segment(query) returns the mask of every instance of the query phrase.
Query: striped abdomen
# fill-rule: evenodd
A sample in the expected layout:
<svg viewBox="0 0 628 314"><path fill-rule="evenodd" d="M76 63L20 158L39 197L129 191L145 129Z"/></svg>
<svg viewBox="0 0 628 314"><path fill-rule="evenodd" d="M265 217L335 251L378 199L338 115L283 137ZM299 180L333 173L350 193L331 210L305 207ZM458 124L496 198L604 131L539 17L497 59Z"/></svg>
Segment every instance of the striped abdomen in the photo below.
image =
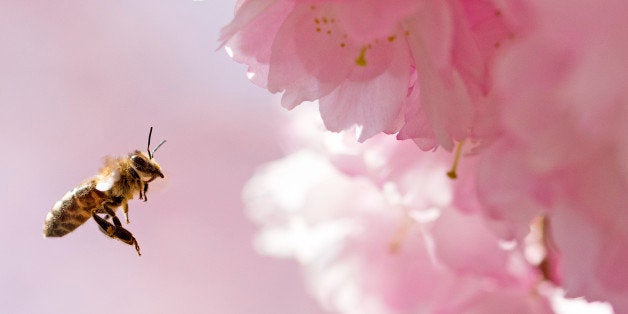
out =
<svg viewBox="0 0 628 314"><path fill-rule="evenodd" d="M62 199L56 203L46 217L43 232L45 237L60 237L72 231L82 224L87 220L92 217L92 210L99 206L103 202L104 193L95 189L95 181L91 180L82 184L73 190L66 193Z"/></svg>

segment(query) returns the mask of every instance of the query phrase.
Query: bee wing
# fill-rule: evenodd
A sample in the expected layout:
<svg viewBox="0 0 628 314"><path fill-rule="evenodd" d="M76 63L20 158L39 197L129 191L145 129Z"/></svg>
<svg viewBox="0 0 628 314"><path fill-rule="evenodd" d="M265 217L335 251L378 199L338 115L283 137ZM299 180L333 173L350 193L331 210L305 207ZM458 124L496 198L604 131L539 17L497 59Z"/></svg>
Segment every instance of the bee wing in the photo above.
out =
<svg viewBox="0 0 628 314"><path fill-rule="evenodd" d="M104 192L110 190L113 186L120 178L120 174L118 170L114 170L105 175L99 175L97 178L97 183L95 188L100 191Z"/></svg>

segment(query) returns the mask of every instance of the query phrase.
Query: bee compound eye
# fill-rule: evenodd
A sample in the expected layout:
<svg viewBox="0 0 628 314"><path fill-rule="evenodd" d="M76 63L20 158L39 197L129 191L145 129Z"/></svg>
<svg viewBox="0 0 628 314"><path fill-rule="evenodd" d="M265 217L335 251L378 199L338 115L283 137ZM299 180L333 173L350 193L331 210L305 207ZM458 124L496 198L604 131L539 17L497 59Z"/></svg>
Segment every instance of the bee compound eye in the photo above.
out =
<svg viewBox="0 0 628 314"><path fill-rule="evenodd" d="M146 161L142 158L136 155L132 155L134 156L131 156L131 161L136 165L139 167L145 167L146 165Z"/></svg>

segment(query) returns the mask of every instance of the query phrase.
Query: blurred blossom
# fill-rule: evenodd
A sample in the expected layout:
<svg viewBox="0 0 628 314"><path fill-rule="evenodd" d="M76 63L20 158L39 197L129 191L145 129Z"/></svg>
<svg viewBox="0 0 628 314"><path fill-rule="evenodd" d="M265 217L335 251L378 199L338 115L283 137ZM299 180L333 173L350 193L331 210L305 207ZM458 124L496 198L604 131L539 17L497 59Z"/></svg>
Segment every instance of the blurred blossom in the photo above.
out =
<svg viewBox="0 0 628 314"><path fill-rule="evenodd" d="M445 176L450 156L439 152L424 154L412 143L399 143L393 138L380 135L363 144L356 143L348 133L337 134L322 130L322 122L313 123L314 111L298 116L295 132L303 135L302 140L312 139L311 146L303 145L288 156L265 166L249 181L243 193L248 215L262 228L255 242L260 252L274 256L295 259L303 266L309 289L326 308L342 313L420 313L424 312L455 313L466 311L481 313L492 310L513 308L520 312L552 313L547 292L536 288L542 277L537 268L527 262L519 245L508 246L485 225L482 216L462 213L453 206L455 183ZM311 136L311 132L318 132L318 137ZM348 159L353 163L341 162Z"/></svg>
<svg viewBox="0 0 628 314"><path fill-rule="evenodd" d="M540 22L526 39L512 46L499 65L497 73L499 95L506 104L501 120L505 134L485 153L479 173L479 191L489 214L511 222L519 236L526 232L531 219L540 214L547 215L550 222L549 232L560 258L553 277L560 278L567 297L585 296L591 301L610 301L618 313L628 312L628 245L628 156L628 104L628 66L627 19L628 5L623 1L611 1L602 6L595 4L572 5L566 1L553 2L533 1L534 8Z"/></svg>

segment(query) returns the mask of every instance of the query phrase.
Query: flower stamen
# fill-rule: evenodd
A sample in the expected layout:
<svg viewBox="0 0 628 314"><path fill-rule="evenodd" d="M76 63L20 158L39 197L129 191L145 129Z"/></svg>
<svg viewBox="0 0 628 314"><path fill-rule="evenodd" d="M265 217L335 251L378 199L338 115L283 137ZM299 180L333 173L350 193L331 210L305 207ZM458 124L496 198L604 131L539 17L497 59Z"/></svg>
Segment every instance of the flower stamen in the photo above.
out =
<svg viewBox="0 0 628 314"><path fill-rule="evenodd" d="M394 254L398 253L402 246L405 240L410 229L414 223L414 220L406 214L403 219L403 221L394 234L389 245L389 253Z"/></svg>
<svg viewBox="0 0 628 314"><path fill-rule="evenodd" d="M451 169L448 173L447 171L447 176L452 179L456 179L457 177L457 167L461 156L462 148L464 144L464 141L461 141L457 143L454 159L453 164Z"/></svg>
<svg viewBox="0 0 628 314"><path fill-rule="evenodd" d="M355 63L359 66L366 66L367 63L365 59L365 53L368 47L369 46L366 46L362 48L358 57L358 58L355 59Z"/></svg>

